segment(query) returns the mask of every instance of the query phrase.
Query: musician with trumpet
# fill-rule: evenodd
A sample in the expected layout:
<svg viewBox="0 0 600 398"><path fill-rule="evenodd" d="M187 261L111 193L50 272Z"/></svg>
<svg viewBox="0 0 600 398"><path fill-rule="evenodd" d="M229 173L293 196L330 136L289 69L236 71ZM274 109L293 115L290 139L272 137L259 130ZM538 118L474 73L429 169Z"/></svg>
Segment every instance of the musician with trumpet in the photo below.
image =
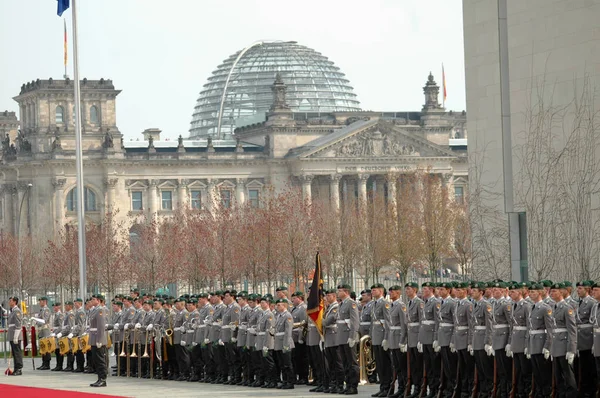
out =
<svg viewBox="0 0 600 398"><path fill-rule="evenodd" d="M144 344L144 352L141 357L141 368L140 370L141 378L150 378L150 355L154 354L153 352L149 353L149 348L151 345L151 340L153 335L155 314L152 310L154 302L151 300L146 300L143 304L141 322L135 325L135 329L139 330L140 342Z"/></svg>
<svg viewBox="0 0 600 398"><path fill-rule="evenodd" d="M389 288L389 292L391 303L389 327L386 323L386 328L389 328L387 336L391 360L396 374L396 380L398 384L398 388L397 392L387 396L395 398L404 397L406 385L408 381L407 352L407 336L408 332L407 321L407 308L405 304L401 299L401 286L395 285ZM390 393L395 387L391 386ZM376 366L381 366L381 364L376 364Z"/></svg>
<svg viewBox="0 0 600 398"><path fill-rule="evenodd" d="M61 307L62 304L60 302L56 302L53 306L53 310L54 310L52 326L50 337L55 338L57 341L55 353L56 357L56 366L50 370L55 371L62 371L63 369L64 358L61 353L60 346L59 342L62 335L61 331L63 326L64 320L64 315L62 314Z"/></svg>
<svg viewBox="0 0 600 398"><path fill-rule="evenodd" d="M357 358L357 353L354 347L359 341L358 331L359 327L359 318L357 304L350 296L351 287L347 284L342 284L337 286L337 297L340 301L337 323L337 343L344 369L346 388L342 391L346 395L358 395L359 369Z"/></svg>
<svg viewBox="0 0 600 398"><path fill-rule="evenodd" d="M122 309L123 303L119 301L113 301L112 306L113 312L113 316L110 324L107 325L107 329L112 333L112 339L114 346L114 351L116 358L116 369L112 376L124 376L126 367L125 358L119 355L123 352L123 343L122 320L124 313Z"/></svg>
<svg viewBox="0 0 600 398"><path fill-rule="evenodd" d="M67 344L69 349L67 353L67 367L63 370L66 372L74 372L74 360L75 362L74 353L72 338L68 337L71 333L75 325L75 314L73 310L73 301L69 301L65 303L65 312L63 324L61 331L57 336L58 340L63 339L63 344ZM60 334L63 337L59 337Z"/></svg>
<svg viewBox="0 0 600 398"><path fill-rule="evenodd" d="M38 304L40 305L40 309L36 316L37 320L36 321L37 327L38 325L37 335L39 339L46 338L50 336L50 330L51 312L47 305L49 299L45 296L43 296L38 299ZM47 353L42 356L42 365L36 369L38 370L50 370L50 366L51 354Z"/></svg>
<svg viewBox="0 0 600 398"><path fill-rule="evenodd" d="M248 302L248 295L247 291L241 291L237 297L237 302L240 307L239 320L239 326L237 336L236 350L239 356L241 366L242 380L236 384L246 386L250 384L249 355L250 357L249 351L245 348L248 334L247 332L248 324L251 313L251 308Z"/></svg>

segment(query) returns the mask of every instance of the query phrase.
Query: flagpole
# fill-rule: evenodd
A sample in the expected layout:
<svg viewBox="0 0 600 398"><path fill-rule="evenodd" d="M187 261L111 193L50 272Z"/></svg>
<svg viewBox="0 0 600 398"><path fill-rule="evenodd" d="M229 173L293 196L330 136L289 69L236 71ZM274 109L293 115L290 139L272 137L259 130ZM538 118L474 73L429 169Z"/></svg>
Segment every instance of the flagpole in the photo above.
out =
<svg viewBox="0 0 600 398"><path fill-rule="evenodd" d="M82 297L87 294L86 280L86 255L85 232L85 208L84 204L85 196L83 178L82 146L81 117L80 81L78 67L78 45L76 0L72 0L72 25L73 47L74 85L75 113L76 161L76 176L77 198L78 238L79 270L80 286L80 294Z"/></svg>

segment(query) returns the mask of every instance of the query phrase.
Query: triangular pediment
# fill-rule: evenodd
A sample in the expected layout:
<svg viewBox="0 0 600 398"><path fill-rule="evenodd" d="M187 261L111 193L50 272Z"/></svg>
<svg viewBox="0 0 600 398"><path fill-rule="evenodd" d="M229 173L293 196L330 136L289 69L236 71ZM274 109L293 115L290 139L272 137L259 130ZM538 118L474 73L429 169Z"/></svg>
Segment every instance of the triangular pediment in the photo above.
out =
<svg viewBox="0 0 600 398"><path fill-rule="evenodd" d="M354 130L348 130L343 134L333 133L332 139L328 140L321 139L312 147L308 143L306 150L299 154L299 158L408 158L431 157L442 157L453 158L457 156L451 151L425 139L416 131L409 131L400 127L384 121L379 121L375 123L365 124Z"/></svg>

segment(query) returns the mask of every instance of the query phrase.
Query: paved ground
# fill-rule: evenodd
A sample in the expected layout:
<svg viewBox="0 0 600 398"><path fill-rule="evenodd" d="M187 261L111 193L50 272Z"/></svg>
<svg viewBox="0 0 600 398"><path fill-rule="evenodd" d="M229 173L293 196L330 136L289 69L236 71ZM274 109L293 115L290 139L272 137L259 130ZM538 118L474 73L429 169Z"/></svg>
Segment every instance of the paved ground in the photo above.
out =
<svg viewBox="0 0 600 398"><path fill-rule="evenodd" d="M81 374L44 371L32 371L31 358L25 358L23 376L11 377L0 375L0 384L8 384L33 387L40 387L54 389L59 389L128 397L174 397L178 398L197 397L239 397L327 397L327 394L313 393L308 392L309 386L298 386L293 390L285 390L254 388L171 381L136 379L128 379L120 377L109 377L107 381L108 386L104 388L97 388L89 387L89 384L96 381L96 376L89 374ZM378 385L360 386L358 397L368 397L378 390ZM3 372L6 367L4 360L0 358L0 367ZM36 366L41 365L40 361L36 359Z"/></svg>

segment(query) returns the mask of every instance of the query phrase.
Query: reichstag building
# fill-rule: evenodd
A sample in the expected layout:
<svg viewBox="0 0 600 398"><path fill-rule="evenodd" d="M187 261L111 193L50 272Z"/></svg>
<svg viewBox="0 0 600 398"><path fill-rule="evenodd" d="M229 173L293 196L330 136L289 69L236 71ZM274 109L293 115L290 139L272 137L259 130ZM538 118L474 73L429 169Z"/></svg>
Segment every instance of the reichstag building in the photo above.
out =
<svg viewBox="0 0 600 398"><path fill-rule="evenodd" d="M207 80L193 109L189 135L175 140L162 140L160 128L145 129L140 140L125 140L116 123L116 99L120 92L111 80L81 80L81 88L85 198L86 219L98 223L108 208L119 209L118 217L126 219L131 215L168 215L179 207L210 208L243 204L259 206L267 188L283 189L291 184L300 187L306 200L324 199L337 208L350 195L366 200L369 190L378 190L394 200L398 175L419 168L429 168L442 176L456 196L462 196L468 183L466 113L446 111L438 101L439 87L431 74L424 74L424 103L420 111L373 112L361 110L359 99L342 71L327 57L295 42L257 42L224 60ZM73 81L49 79L24 83L15 99L19 112L0 112L2 147L0 167L0 229L6 233L33 233L47 240L56 235L67 222L76 222L74 103Z"/></svg>

